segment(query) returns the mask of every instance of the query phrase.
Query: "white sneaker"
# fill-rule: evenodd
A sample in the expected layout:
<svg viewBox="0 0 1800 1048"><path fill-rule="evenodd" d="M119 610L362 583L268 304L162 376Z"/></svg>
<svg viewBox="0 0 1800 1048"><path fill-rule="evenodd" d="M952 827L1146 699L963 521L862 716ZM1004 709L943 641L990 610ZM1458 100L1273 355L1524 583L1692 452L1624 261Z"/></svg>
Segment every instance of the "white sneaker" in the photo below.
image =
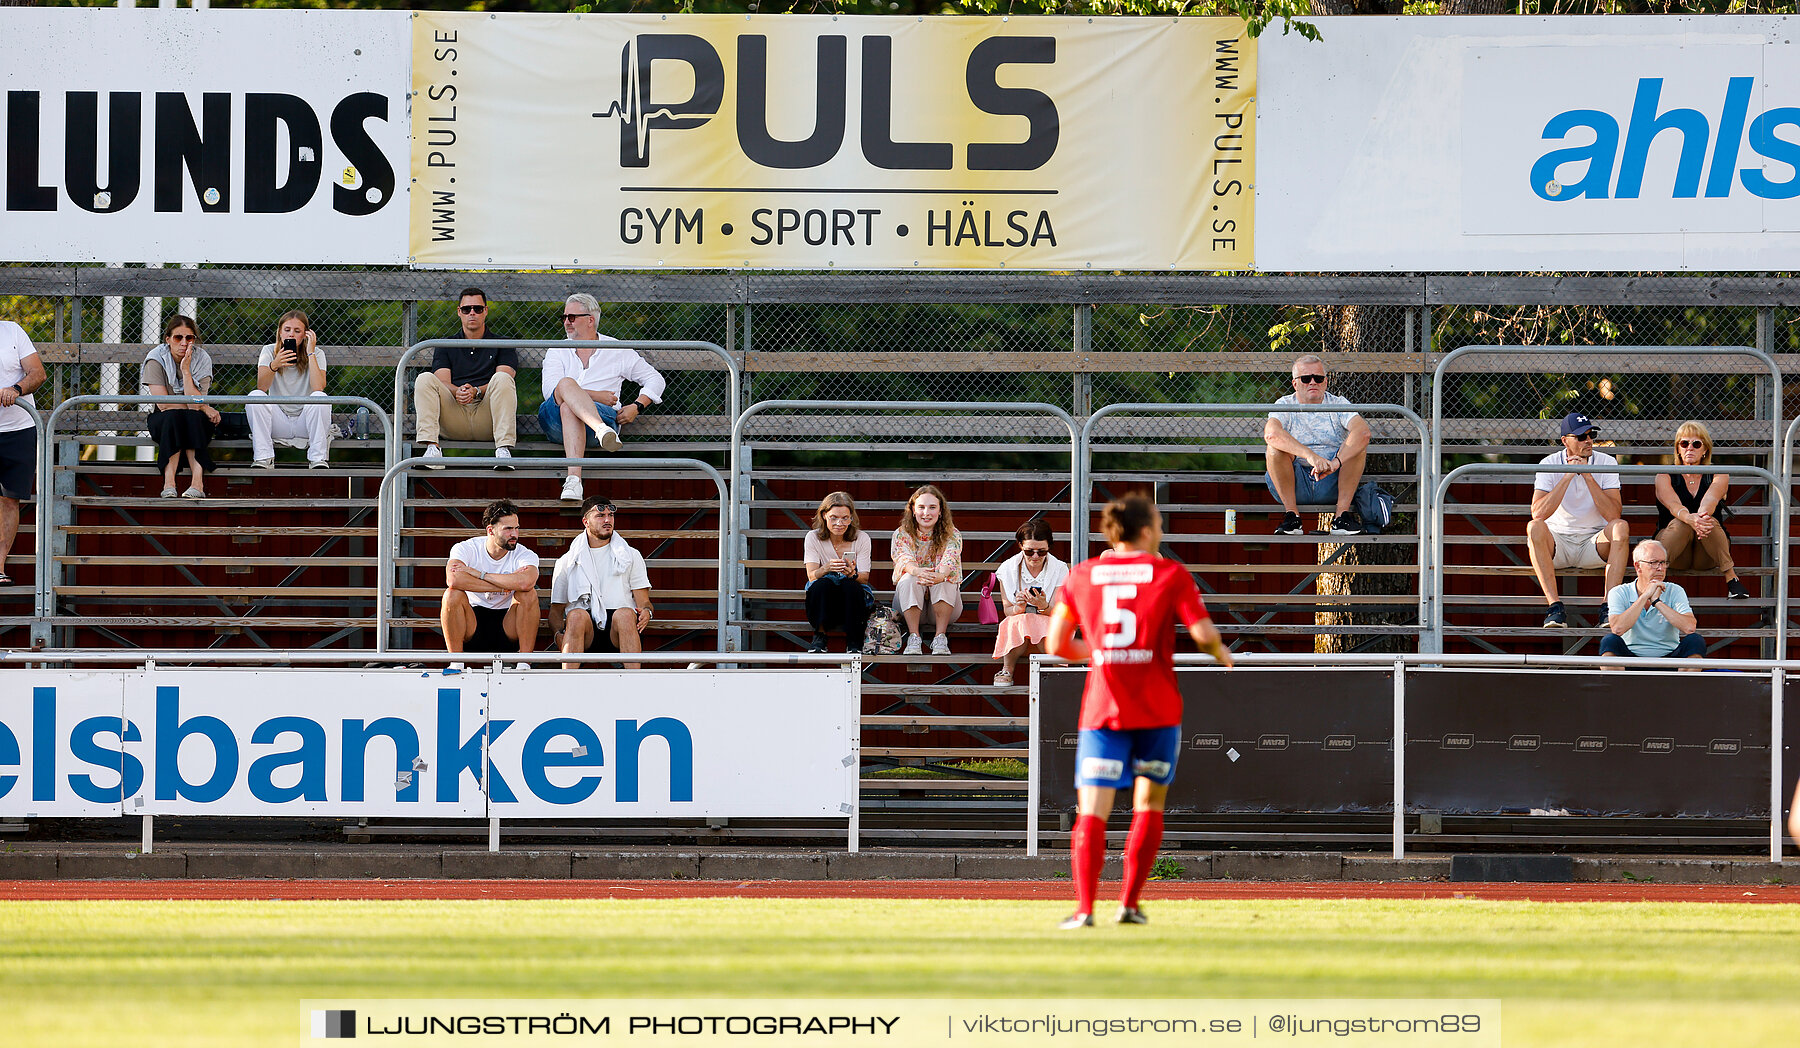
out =
<svg viewBox="0 0 1800 1048"><path fill-rule="evenodd" d="M569 476L565 480L562 486L560 498L564 501L581 502L584 497L583 483L581 477Z"/></svg>
<svg viewBox="0 0 1800 1048"><path fill-rule="evenodd" d="M266 470L273 470L275 461L272 457L268 458L254 459L253 464L254 468Z"/></svg>
<svg viewBox="0 0 1800 1048"><path fill-rule="evenodd" d="M309 461L308 469L325 469L329 468L329 460L321 459Z"/></svg>
<svg viewBox="0 0 1800 1048"><path fill-rule="evenodd" d="M444 458L443 452L437 444L432 444L427 446L421 457L429 460L434 459L440 459ZM442 469L444 465L438 464L426 463L424 468L433 469Z"/></svg>
<svg viewBox="0 0 1800 1048"><path fill-rule="evenodd" d="M946 656L951 654L947 635L939 634L934 637L931 647L931 653L934 655Z"/></svg>
<svg viewBox="0 0 1800 1048"><path fill-rule="evenodd" d="M514 668L518 671L529 671L532 667L530 663L524 662L518 662Z"/></svg>
<svg viewBox="0 0 1800 1048"><path fill-rule="evenodd" d="M923 653L921 636L917 634L910 634L907 639L906 646L903 652L904 655L920 655Z"/></svg>
<svg viewBox="0 0 1800 1048"><path fill-rule="evenodd" d="M495 467L496 470L503 471L510 471L514 469L513 465L509 461L513 456L511 447L497 447L494 454L496 458L502 460Z"/></svg>
<svg viewBox="0 0 1800 1048"><path fill-rule="evenodd" d="M462 662L451 662L445 667L444 674L459 674L465 671L465 664Z"/></svg>
<svg viewBox="0 0 1800 1048"><path fill-rule="evenodd" d="M616 430L603 426L597 430L600 446L605 452L617 452L622 446L622 442Z"/></svg>

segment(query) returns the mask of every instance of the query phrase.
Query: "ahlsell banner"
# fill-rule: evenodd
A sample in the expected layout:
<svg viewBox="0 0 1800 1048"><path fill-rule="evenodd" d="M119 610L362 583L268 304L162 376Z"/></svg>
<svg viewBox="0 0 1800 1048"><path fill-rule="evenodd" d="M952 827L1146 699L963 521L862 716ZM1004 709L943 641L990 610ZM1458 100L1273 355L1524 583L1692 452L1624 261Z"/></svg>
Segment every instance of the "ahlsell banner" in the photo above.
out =
<svg viewBox="0 0 1800 1048"><path fill-rule="evenodd" d="M412 263L450 267L775 267L800 268L1243 269L1252 265L1256 49L1240 21L1224 19L554 16L422 12L414 15Z"/></svg>
<svg viewBox="0 0 1800 1048"><path fill-rule="evenodd" d="M334 264L398 264L405 261L407 209L407 16L402 12L61 9L0 8L0 39L8 42L0 66L5 112L0 131L5 181L0 251L6 261Z"/></svg>
<svg viewBox="0 0 1800 1048"><path fill-rule="evenodd" d="M1279 271L1787 270L1800 254L1800 65L1793 16L1646 17L1497 16L1448 19L1319 18L1322 42L1270 36L1261 47L1257 258L1260 268Z"/></svg>

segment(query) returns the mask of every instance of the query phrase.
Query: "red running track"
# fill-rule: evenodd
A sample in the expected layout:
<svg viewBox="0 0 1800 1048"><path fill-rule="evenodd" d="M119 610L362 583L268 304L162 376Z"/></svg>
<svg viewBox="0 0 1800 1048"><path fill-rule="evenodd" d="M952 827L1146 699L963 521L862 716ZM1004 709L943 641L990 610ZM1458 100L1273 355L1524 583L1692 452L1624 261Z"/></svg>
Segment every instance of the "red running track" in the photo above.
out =
<svg viewBox="0 0 1800 1048"><path fill-rule="evenodd" d="M404 880L58 880L0 881L0 900L45 901L90 900L356 900L822 898L1064 900L1071 894L1068 882L935 880L899 881L810 881ZM1161 882L1146 885L1145 898L1155 900L1308 899L1469 899L1498 901L1800 903L1800 886L1626 883L1264 882Z"/></svg>

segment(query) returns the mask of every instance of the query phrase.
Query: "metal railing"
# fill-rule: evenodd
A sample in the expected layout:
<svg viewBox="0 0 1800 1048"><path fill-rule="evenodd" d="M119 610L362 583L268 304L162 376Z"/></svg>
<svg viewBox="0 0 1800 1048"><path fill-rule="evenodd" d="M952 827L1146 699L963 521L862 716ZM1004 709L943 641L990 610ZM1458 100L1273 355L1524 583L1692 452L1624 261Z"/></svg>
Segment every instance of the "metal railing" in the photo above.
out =
<svg viewBox="0 0 1800 1048"><path fill-rule="evenodd" d="M992 415L1011 414L1036 414L1058 419L1067 428L1069 435L1071 514L1071 531L1076 525L1073 500L1081 489L1083 461L1079 449L1079 434L1076 422L1069 413L1054 405L1032 402L993 402L925 401L918 402L769 400L755 403L736 416L731 432L730 463L739 518L734 523L735 534L747 530L751 499L750 469L745 454L745 430L750 418L768 411L801 409L900 412L949 412ZM745 587L742 570L733 570L729 598L730 617L735 621L742 618L741 590ZM733 544L734 556L741 552Z"/></svg>
<svg viewBox="0 0 1800 1048"><path fill-rule="evenodd" d="M1630 658L1517 654L1338 654L1329 657L1248 653L1235 656L1238 669L1289 667L1313 667L1391 669L1395 674L1392 739L1406 740L1405 681L1406 669L1460 668L1554 670L1615 668L1642 671L1677 671L1693 669L1693 660L1665 658ZM1771 682L1769 784L1769 861L1779 863L1786 838L1781 818L1784 801L1782 766L1784 675L1800 669L1800 661L1722 659L1705 661L1705 668L1768 676ZM1039 674L1031 674L1029 729L1033 755L1028 761L1026 848L1028 856L1039 854L1042 764L1036 755L1041 739ZM1393 808L1391 855L1397 860L1405 857L1405 748L1404 744L1392 746ZM1209 656L1181 654L1174 657L1177 668L1217 667ZM1048 668L1073 668L1048 655L1032 655L1032 664Z"/></svg>
<svg viewBox="0 0 1800 1048"><path fill-rule="evenodd" d="M1431 528L1433 552L1430 571L1436 576L1432 584L1441 592L1442 581L1443 515L1448 487L1466 476L1511 475L1534 475L1538 473L1615 474L1630 476L1672 475L1695 472L1690 466L1606 465L1568 465L1493 463L1471 463L1453 469L1438 481L1434 499L1436 514ZM1776 568L1776 616L1775 659L1786 659L1787 542L1775 542ZM1788 515L1788 495L1779 477L1761 466L1704 466L1705 472L1735 476L1755 477L1765 481L1773 493L1778 514L1776 519L1785 523ZM1441 601L1430 629L1436 651L1442 651L1443 605Z"/></svg>
<svg viewBox="0 0 1800 1048"><path fill-rule="evenodd" d="M39 505L37 516L35 579L36 615L41 621L55 618L52 542L55 530L53 477L54 465L55 427L66 410L92 404L112 403L206 405L287 405L308 406L321 404L350 405L368 408L380 421L384 435L391 438L393 431L386 410L371 400L358 396L198 396L176 395L100 394L69 397L55 407L40 428L39 467ZM391 457L396 441L387 438L385 455Z"/></svg>
<svg viewBox="0 0 1800 1048"><path fill-rule="evenodd" d="M490 456L466 456L451 460L410 456L385 469L379 491L378 566L378 592L376 632L378 652L388 652L388 628L392 610L400 540L398 479L418 468L442 468L450 460L457 466L510 466L516 471L556 470L574 466L600 470L645 468L697 472L713 480L718 493L718 570L721 581L727 577L730 528L728 522L731 500L725 478L712 466L696 459L672 458L585 459L559 458L502 459ZM728 651L726 589L720 585L716 619L717 651Z"/></svg>
<svg viewBox="0 0 1800 1048"><path fill-rule="evenodd" d="M459 349L474 348L552 349L647 350L695 351L712 353L724 363L728 377L726 399L728 418L736 419L739 413L742 379L738 362L732 354L715 343L698 341L618 340L594 341L527 339L430 339L413 344L403 351L395 365L393 413L399 438L403 440L407 406L406 375L410 361L421 352L441 348Z"/></svg>
<svg viewBox="0 0 1800 1048"><path fill-rule="evenodd" d="M1420 507L1417 515L1421 523L1429 518L1431 493L1424 451L1429 439L1424 420L1409 408L1394 404L1173 404L1123 403L1103 407L1089 416L1081 430L1082 481L1079 493L1080 536L1074 551L1077 559L1086 559L1089 547L1092 462L1094 451L1093 436L1096 424L1116 414L1156 412L1165 416L1177 413L1190 416L1267 414L1272 412L1385 414L1409 421L1418 433L1420 444L1416 474ZM1428 586L1431 576L1430 565L1434 551L1427 545L1425 528L1420 525L1418 551L1420 570L1418 621L1421 632L1430 620L1435 594Z"/></svg>

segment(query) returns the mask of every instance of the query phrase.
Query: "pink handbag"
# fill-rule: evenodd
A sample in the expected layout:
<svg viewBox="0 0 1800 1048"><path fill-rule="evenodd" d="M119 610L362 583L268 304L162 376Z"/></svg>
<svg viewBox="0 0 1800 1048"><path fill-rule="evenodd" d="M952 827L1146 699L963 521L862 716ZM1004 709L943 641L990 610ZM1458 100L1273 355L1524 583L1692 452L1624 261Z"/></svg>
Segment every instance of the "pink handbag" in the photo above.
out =
<svg viewBox="0 0 1800 1048"><path fill-rule="evenodd" d="M997 607L991 596L997 580L997 574L990 572L989 577L982 590L978 608L978 620L981 625L998 625L1000 618Z"/></svg>

